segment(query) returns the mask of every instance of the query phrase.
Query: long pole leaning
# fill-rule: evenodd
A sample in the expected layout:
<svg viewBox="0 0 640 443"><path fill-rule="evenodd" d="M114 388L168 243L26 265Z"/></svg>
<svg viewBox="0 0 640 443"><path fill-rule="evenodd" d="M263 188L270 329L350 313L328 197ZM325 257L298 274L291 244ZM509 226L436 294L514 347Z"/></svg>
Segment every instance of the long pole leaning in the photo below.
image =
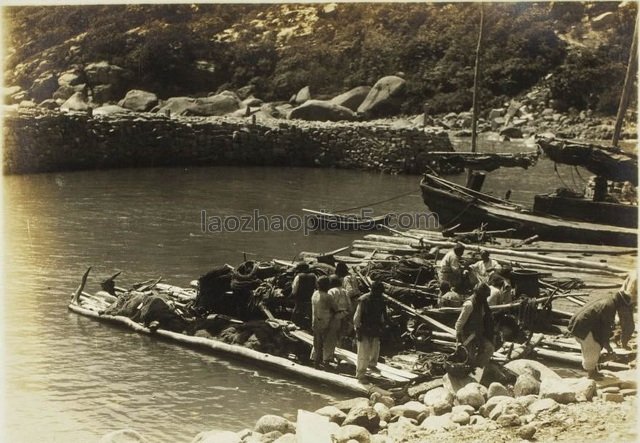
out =
<svg viewBox="0 0 640 443"><path fill-rule="evenodd" d="M636 74L638 57L637 49L638 31L638 22L640 18L640 13L636 17L636 18L632 43L623 88L620 99L614 131L612 142L613 147L617 147L624 118L628 105L632 88L634 78Z"/></svg>

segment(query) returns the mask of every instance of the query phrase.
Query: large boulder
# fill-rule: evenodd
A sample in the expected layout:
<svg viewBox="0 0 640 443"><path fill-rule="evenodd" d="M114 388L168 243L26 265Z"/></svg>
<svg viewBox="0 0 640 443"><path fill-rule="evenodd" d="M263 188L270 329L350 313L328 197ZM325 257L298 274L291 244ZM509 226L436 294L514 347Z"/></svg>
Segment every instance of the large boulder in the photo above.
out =
<svg viewBox="0 0 640 443"><path fill-rule="evenodd" d="M265 415L260 418L256 423L254 430L263 434L265 434L274 431L278 431L282 434L291 433L295 433L295 425L288 420L282 417L274 415Z"/></svg>
<svg viewBox="0 0 640 443"><path fill-rule="evenodd" d="M396 416L400 416L412 419L416 419L422 414L427 414L429 409L425 404L415 401L410 401L404 404L393 406L390 410L391 415Z"/></svg>
<svg viewBox="0 0 640 443"><path fill-rule="evenodd" d="M485 388L477 383L470 383L464 387L459 390L456 394L456 399L459 405L467 405L471 406L475 409L480 408L486 401L486 388Z"/></svg>
<svg viewBox="0 0 640 443"><path fill-rule="evenodd" d="M543 364L534 360L522 359L516 359L505 364L504 367L519 375L526 373L531 374L539 374L539 380L542 381L549 378L550 379L560 380L562 378L557 373Z"/></svg>
<svg viewBox="0 0 640 443"><path fill-rule="evenodd" d="M441 415L452 410L453 404L454 396L446 387L438 387L425 393L423 401L426 406L433 408L434 414Z"/></svg>
<svg viewBox="0 0 640 443"><path fill-rule="evenodd" d="M219 116L232 113L239 109L241 103L239 98L234 94L227 91L209 97L196 99L194 103L183 111L180 115L214 116Z"/></svg>
<svg viewBox="0 0 640 443"><path fill-rule="evenodd" d="M60 110L65 112L70 111L89 111L90 107L85 94L81 92L76 92L60 106Z"/></svg>
<svg viewBox="0 0 640 443"><path fill-rule="evenodd" d="M350 425L354 425L363 427L374 434L379 429L380 418L374 408L368 405L367 406L361 405L363 406L357 406L351 409L348 413L342 424L343 426Z"/></svg>
<svg viewBox="0 0 640 443"><path fill-rule="evenodd" d="M122 82L126 76L126 71L122 68L116 65L109 64L107 61L101 61L99 62L91 63L85 66L84 71L87 80L91 85L106 84L111 84L116 85Z"/></svg>
<svg viewBox="0 0 640 443"><path fill-rule="evenodd" d="M309 86L306 86L301 89L298 92L295 96L294 100L293 101L295 104L300 105L306 102L311 99L311 95Z"/></svg>
<svg viewBox="0 0 640 443"><path fill-rule="evenodd" d="M289 119L298 119L310 121L341 121L345 120L350 121L357 119L355 113L349 109L326 101L316 100L308 100L303 104L291 110L286 117Z"/></svg>
<svg viewBox="0 0 640 443"><path fill-rule="evenodd" d="M105 435L100 439L99 443L146 443L149 441L146 439L136 431L129 429L120 430L111 432Z"/></svg>
<svg viewBox="0 0 640 443"><path fill-rule="evenodd" d="M513 388L514 394L516 396L522 396L534 394L535 395L539 393L540 389L540 383L533 375L524 373L518 376L518 378Z"/></svg>
<svg viewBox="0 0 640 443"><path fill-rule="evenodd" d="M169 97L166 101L162 101L158 106L156 111L157 113L173 115L182 115L186 109L192 107L195 103L197 99L190 97Z"/></svg>
<svg viewBox="0 0 640 443"><path fill-rule="evenodd" d="M487 397L489 398L497 396L510 396L511 394L507 388L502 384L497 382L494 382L489 385L487 392Z"/></svg>
<svg viewBox="0 0 640 443"><path fill-rule="evenodd" d="M156 94L147 91L139 90L130 90L118 104L119 106L139 112L146 112L150 110L158 104L158 98Z"/></svg>
<svg viewBox="0 0 640 443"><path fill-rule="evenodd" d="M330 103L345 107L355 112L365 99L369 93L372 87L366 86L359 86L337 96L331 99Z"/></svg>
<svg viewBox="0 0 640 443"><path fill-rule="evenodd" d="M57 78L54 74L50 73L45 73L39 77L33 82L29 92L31 97L37 102L40 102L48 98L52 98L53 93L58 89L58 83Z"/></svg>
<svg viewBox="0 0 640 443"><path fill-rule="evenodd" d="M397 113L403 100L404 93L406 89L406 83L404 79L396 76L386 76L377 81L367 95L367 96L358 108L357 112L363 114L368 117L380 117L393 115Z"/></svg>
<svg viewBox="0 0 640 443"><path fill-rule="evenodd" d="M559 403L564 404L580 401L590 401L596 393L597 386L595 381L587 378L567 378L558 380L548 379L543 380L540 386L540 398L551 398Z"/></svg>

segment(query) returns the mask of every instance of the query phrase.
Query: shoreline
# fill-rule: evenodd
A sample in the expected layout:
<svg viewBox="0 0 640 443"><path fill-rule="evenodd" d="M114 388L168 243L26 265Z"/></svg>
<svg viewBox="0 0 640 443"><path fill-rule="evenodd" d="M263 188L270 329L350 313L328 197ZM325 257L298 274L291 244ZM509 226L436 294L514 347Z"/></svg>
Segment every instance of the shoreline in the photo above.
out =
<svg viewBox="0 0 640 443"><path fill-rule="evenodd" d="M4 114L4 150L3 173L7 175L82 170L176 166L293 166L377 171L385 173L419 175L429 166L433 166L433 159L423 154L430 151L454 151L451 139L462 140L470 136L468 113L450 114L441 117L419 116L355 122L329 122L241 117L174 117L153 113L123 113L94 116L83 112L64 113L36 108L25 108ZM609 119L559 114L540 118L523 127L494 128L484 119L479 120L479 134L491 134L501 140L525 139L544 132L552 132L559 136L575 138L605 139L613 132ZM623 133L629 143L636 135L635 126L631 125Z"/></svg>
<svg viewBox="0 0 640 443"><path fill-rule="evenodd" d="M451 378L447 375L409 388L402 399L396 392L391 395L375 392L366 397L357 397L327 405L321 405L314 411L298 410L295 422L280 416L267 414L258 419L253 427L235 431L215 429L201 432L188 441L192 443L283 443L310 442L409 443L450 441L473 442L544 441L606 441L627 442L636 441L636 369L617 373L606 372L605 380L596 382L585 378L561 378L551 370L534 361L522 360L511 368L518 376L516 383L507 385L495 382L487 389L469 377L462 379ZM101 439L102 443L115 442L125 434L133 441L146 441L143 434L131 429L112 431Z"/></svg>

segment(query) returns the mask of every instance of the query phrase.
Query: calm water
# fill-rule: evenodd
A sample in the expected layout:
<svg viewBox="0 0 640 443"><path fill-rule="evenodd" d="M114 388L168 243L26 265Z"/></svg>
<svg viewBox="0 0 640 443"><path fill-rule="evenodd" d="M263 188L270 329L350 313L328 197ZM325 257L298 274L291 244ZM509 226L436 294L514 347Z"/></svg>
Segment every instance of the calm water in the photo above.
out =
<svg viewBox="0 0 640 443"><path fill-rule="evenodd" d="M249 259L292 258L300 251L326 251L347 245L361 235L345 233L318 233L305 236L302 232L202 233L201 210L209 215L250 214L254 208L265 214L301 214L301 207L339 209L377 201L414 189L415 194L375 207L377 211L425 211L418 193L418 177L396 176L348 171L283 168L191 168L99 171L4 177L5 267L4 327L5 413L5 441L90 442L113 430L132 427L154 442L188 442L200 431L214 429L240 430L252 426L263 413L276 413L294 419L298 408L315 410L333 399L347 398L348 394L298 381L287 381L275 373L190 350L87 319L68 311L66 305L86 266L95 266L87 289L95 291L97 280L121 269L120 286L160 276L169 282L183 286L215 266L226 262L235 266L243 261L243 251ZM509 187L514 189L512 200L531 201L534 193L560 186L548 161L541 161L531 172L523 174L520 169L496 171L486 183L486 189L501 194ZM524 145L486 144L483 149L503 151L525 150Z"/></svg>

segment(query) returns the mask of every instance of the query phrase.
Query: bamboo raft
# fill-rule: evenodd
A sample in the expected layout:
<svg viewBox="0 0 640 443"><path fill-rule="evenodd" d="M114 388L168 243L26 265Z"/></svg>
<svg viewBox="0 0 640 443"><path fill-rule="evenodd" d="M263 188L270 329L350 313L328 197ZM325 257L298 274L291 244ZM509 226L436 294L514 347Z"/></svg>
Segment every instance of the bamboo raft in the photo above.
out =
<svg viewBox="0 0 640 443"><path fill-rule="evenodd" d="M101 322L121 326L141 334L155 336L177 344L216 354L224 355L294 376L355 393L367 395L376 388L376 384L360 382L355 377L313 368L282 357L214 339L189 335L162 329L153 330L124 316L108 315L101 313L114 302L116 298L101 291L95 294L86 293L84 289L90 268L83 277L82 283L74 294L67 308L72 312ZM397 385L407 384L419 375L381 363L378 363L379 376L383 381L392 382ZM155 283L165 292L174 295L178 304L189 300L195 296L194 290L166 284ZM313 336L301 330L290 330L291 334L305 343L313 345ZM336 349L336 354L354 364L356 357L354 353L341 349ZM295 327L294 324L284 326Z"/></svg>
<svg viewBox="0 0 640 443"><path fill-rule="evenodd" d="M507 239L497 239L488 246L467 243L465 256L486 248L500 264L539 272L541 288L545 291L536 302L541 305L553 302L554 323L563 331L572 311L586 302L586 297L597 297L620 287L629 270L635 269L637 250L622 247L527 241L517 242ZM361 383L352 376L313 368L281 356L274 355L212 338L201 337L160 329L152 330L126 317L102 314L117 298L102 291L92 294L83 291L88 271L68 307L77 314L99 321L126 327L141 334L153 335L178 344L247 361L257 366L270 368L282 373L365 395L375 388L377 382ZM425 257L437 267L438 260L454 246L456 239L438 232L418 230L401 232L390 229L391 235L369 234L345 247L326 253L303 252L298 256L310 262L329 257L347 264L367 285L371 280L359 273L372 263L393 264L402 259L414 257ZM536 333L525 343L506 343L493 354L493 361L501 363L517 358L534 358L580 368L581 360L579 345L570 337ZM432 349L447 353L455 349L455 334L450 319L456 319L461 309L428 307L419 309L390 295L384 294L389 306L430 330L429 343ZM412 367L396 363L403 360L413 360L403 353L398 359L390 358L387 364L378 363L380 382L399 386L419 379L423 375L411 371ZM197 290L190 288L182 288L162 283L157 280L142 286L142 289L154 286L171 296L177 306L183 306L196 298ZM262 305L265 318L287 328L289 335L310 346L314 343L312 335L299 329L289 321L276 318ZM414 290L433 301L435 297L432 287L390 279L386 284ZM554 283L563 277L580 281L579 290L562 290ZM336 356L355 366L356 354L346 349L336 349ZM630 368L628 364L612 361L601 363L602 368L617 370ZM494 312L508 312L518 309L519 302L491 307ZM271 263L291 269L295 262L274 259ZM621 356L630 352L620 349L616 349Z"/></svg>

